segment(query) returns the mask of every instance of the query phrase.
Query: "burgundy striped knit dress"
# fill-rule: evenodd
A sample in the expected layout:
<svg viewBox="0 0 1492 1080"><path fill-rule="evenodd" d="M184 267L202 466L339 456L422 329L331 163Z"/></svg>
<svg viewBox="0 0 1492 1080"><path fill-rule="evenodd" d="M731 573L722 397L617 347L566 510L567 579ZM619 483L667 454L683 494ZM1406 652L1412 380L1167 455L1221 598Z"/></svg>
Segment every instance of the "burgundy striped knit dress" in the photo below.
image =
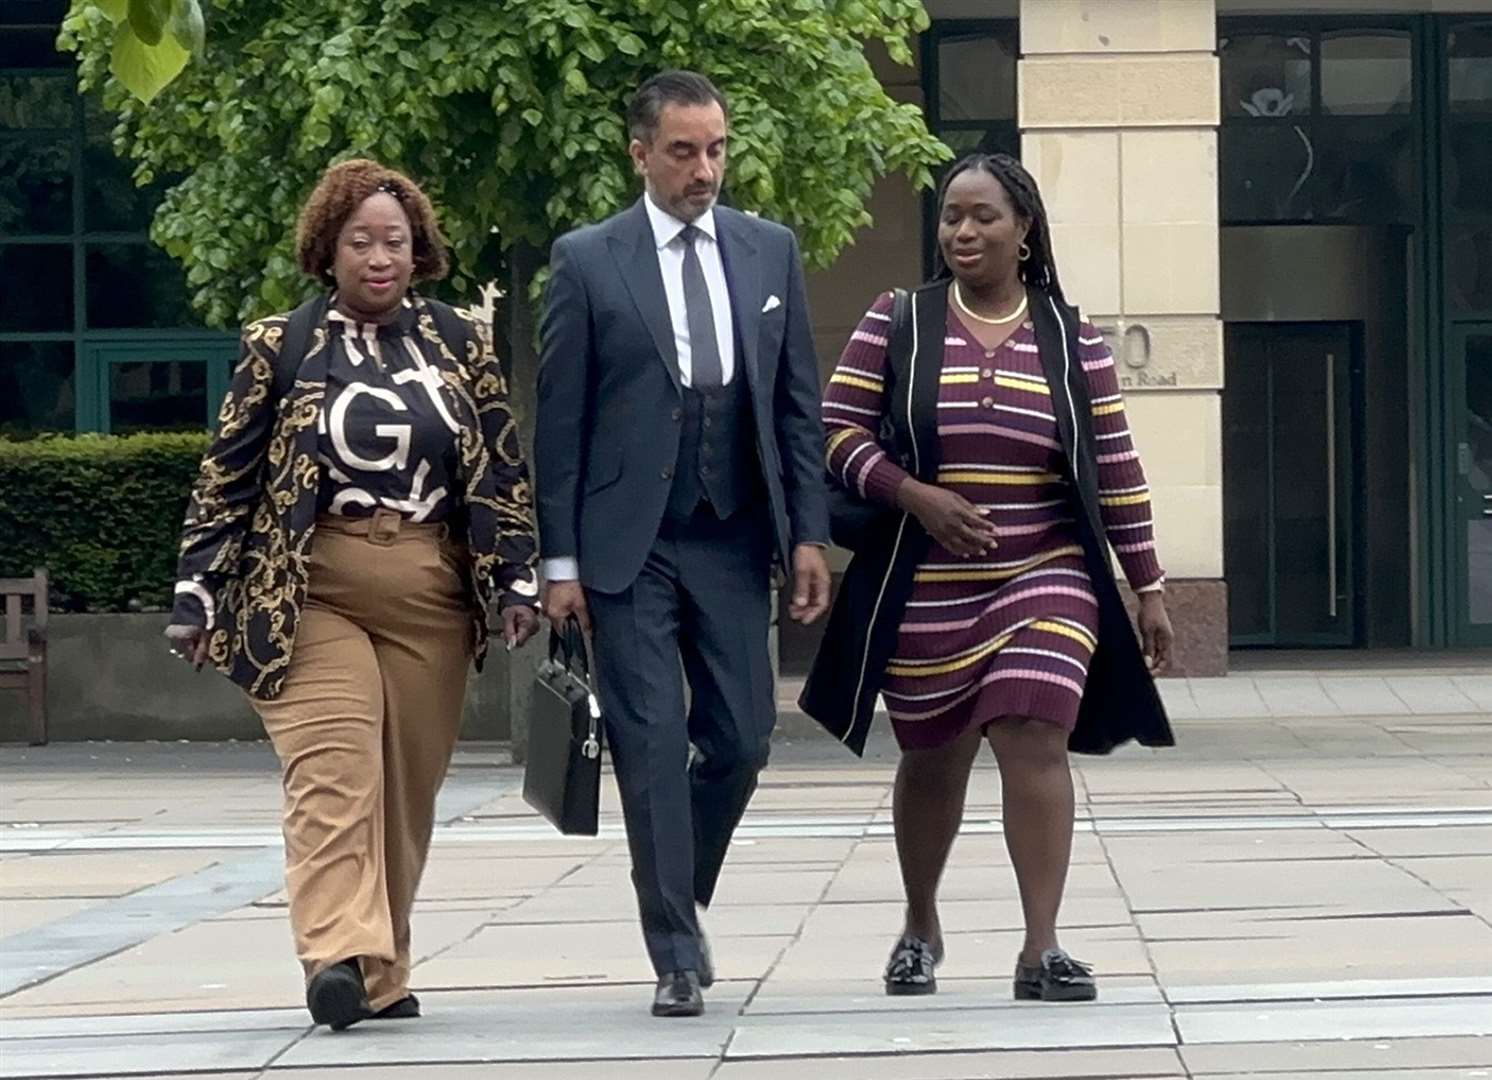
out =
<svg viewBox="0 0 1492 1080"><path fill-rule="evenodd" d="M943 745L967 728L1008 715L1033 717L1073 730L1098 629L1098 607L1075 528L1076 505L1058 437L1053 398L1041 365L1033 325L1028 321L992 353L981 347L950 304L938 407L941 460L939 483L989 511L998 533L998 547L987 557L962 559L933 541L916 579L881 691L903 749ZM1094 327L1082 324L1080 357L1092 403L1103 524L1130 583L1138 592L1159 589L1165 579L1156 554L1148 486L1128 429L1112 355ZM826 392L823 408L830 468L840 483L872 500L894 505L896 489L908 474L876 444L892 301L889 294L878 299L851 337Z"/></svg>

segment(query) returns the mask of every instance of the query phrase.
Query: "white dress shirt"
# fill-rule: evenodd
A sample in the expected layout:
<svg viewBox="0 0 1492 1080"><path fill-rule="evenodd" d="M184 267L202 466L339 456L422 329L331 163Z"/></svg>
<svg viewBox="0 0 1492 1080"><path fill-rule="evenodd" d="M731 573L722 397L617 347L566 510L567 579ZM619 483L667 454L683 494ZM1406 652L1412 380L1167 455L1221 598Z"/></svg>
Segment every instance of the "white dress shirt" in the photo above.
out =
<svg viewBox="0 0 1492 1080"><path fill-rule="evenodd" d="M688 326L682 274L686 246L680 234L688 225L658 207L649 194L644 200L654 237L675 340L679 371L683 385L692 386L692 353ZM715 219L712 208L694 223L701 232L695 243L710 298L722 367L723 382L728 385L733 378L735 366L734 334L730 298L717 236Z"/></svg>
<svg viewBox="0 0 1492 1080"><path fill-rule="evenodd" d="M692 387L692 355L683 283L684 242L681 235L687 224L658 207L650 194L643 199L654 238L673 331L681 383ZM714 214L711 208L694 223L703 234L696 238L695 244L710 297L721 363L723 382L729 385L735 374L735 343L730 297L717 235ZM551 582L579 580L578 560L569 557L543 559L544 577Z"/></svg>

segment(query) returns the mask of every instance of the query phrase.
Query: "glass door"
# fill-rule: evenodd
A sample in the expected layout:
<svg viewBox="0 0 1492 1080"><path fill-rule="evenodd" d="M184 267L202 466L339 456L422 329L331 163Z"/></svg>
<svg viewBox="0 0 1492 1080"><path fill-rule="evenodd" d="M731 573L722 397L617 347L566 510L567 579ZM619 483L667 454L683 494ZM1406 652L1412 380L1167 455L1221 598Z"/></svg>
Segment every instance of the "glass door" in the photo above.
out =
<svg viewBox="0 0 1492 1080"><path fill-rule="evenodd" d="M1452 335L1451 372L1462 392L1456 460L1456 521L1453 528L1453 545L1458 591L1461 597L1457 636L1459 645L1492 645L1492 324L1458 327Z"/></svg>
<svg viewBox="0 0 1492 1080"><path fill-rule="evenodd" d="M146 431L200 430L212 427L226 388L236 348L231 338L216 341L100 343L86 345L82 376L79 381L78 430L122 434Z"/></svg>
<svg viewBox="0 0 1492 1080"><path fill-rule="evenodd" d="M1356 644L1356 589L1353 388L1355 377L1352 327L1343 323L1232 324L1227 327L1225 389L1222 396L1225 577L1229 592L1230 643L1236 646L1341 647Z"/></svg>

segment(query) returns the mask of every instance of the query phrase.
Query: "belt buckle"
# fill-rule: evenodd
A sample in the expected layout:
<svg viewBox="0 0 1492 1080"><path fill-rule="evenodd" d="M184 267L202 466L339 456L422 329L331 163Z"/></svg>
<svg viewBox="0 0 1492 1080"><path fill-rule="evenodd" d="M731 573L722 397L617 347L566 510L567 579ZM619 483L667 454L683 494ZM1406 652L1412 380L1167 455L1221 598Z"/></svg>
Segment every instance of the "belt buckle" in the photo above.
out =
<svg viewBox="0 0 1492 1080"><path fill-rule="evenodd" d="M395 541L399 533L403 518L398 512L387 508L378 508L371 516L368 537L370 543L381 546L391 546Z"/></svg>

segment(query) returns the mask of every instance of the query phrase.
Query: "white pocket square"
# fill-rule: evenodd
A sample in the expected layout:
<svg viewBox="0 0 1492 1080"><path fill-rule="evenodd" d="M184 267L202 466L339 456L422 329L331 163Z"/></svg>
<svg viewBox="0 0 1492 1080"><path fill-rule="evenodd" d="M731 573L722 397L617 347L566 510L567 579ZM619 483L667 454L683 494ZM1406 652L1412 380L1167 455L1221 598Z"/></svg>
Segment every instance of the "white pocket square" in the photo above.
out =
<svg viewBox="0 0 1492 1080"><path fill-rule="evenodd" d="M778 296L774 294L769 297L762 308L762 314L768 313L776 309L781 306L781 302Z"/></svg>

